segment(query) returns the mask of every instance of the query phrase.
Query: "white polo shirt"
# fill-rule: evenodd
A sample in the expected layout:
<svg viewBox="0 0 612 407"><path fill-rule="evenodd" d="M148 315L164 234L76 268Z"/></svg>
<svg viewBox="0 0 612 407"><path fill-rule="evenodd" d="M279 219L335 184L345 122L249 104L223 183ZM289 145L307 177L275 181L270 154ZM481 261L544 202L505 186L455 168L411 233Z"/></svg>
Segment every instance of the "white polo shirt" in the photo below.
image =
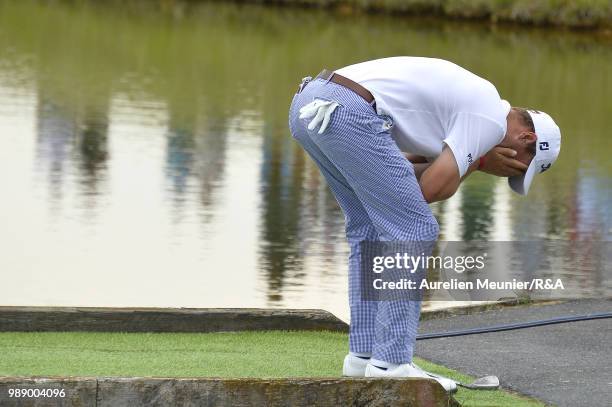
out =
<svg viewBox="0 0 612 407"><path fill-rule="evenodd" d="M495 87L488 81L451 62L439 59L419 57L392 57L358 63L334 71L360 84L370 91L375 98L377 113L391 116L393 120L392 136L400 150L420 155L432 160L440 154L445 143L451 148L458 165L460 176L464 175L470 164L501 142L506 132L506 118L510 110L509 102L501 99Z"/></svg>

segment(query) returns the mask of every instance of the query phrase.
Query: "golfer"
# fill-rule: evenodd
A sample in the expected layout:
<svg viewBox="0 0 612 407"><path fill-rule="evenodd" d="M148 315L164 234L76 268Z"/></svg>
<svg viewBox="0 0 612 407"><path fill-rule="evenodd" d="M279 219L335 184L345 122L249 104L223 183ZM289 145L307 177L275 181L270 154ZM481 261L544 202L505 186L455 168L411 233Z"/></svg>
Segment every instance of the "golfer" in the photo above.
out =
<svg viewBox="0 0 612 407"><path fill-rule="evenodd" d="M345 214L346 236L350 246L349 267L349 294L350 316L349 353L344 359L343 375L360 377L430 377L412 362L421 306L421 301L363 301L360 292L360 241L436 241L440 228L427 203L448 199L455 193L463 179L476 170L508 178L510 187L519 194L527 194L534 176L548 169L557 158L560 148L560 130L551 117L543 112L513 107L499 96L498 91L490 82L448 61L421 57L392 57L355 64L333 71L324 70L314 79L307 77L303 79L290 107L289 122L291 133L317 164ZM455 382L440 377L438 380L447 391L455 391Z"/></svg>

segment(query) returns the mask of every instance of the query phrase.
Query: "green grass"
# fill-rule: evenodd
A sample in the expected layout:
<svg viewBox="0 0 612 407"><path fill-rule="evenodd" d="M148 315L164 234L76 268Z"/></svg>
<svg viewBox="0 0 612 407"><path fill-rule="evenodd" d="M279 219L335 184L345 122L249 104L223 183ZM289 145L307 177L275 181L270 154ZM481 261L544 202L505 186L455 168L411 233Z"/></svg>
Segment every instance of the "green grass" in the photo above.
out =
<svg viewBox="0 0 612 407"><path fill-rule="evenodd" d="M0 333L0 375L11 376L128 376L195 377L338 377L341 373L341 362L347 350L347 334L328 332L276 332L211 333L205 334L171 333L101 333L79 332L10 332ZM476 391L460 389L455 398L465 406L542 406L541 403L504 391ZM420 359L417 363L426 370L445 375L461 381L468 381L473 378Z"/></svg>
<svg viewBox="0 0 612 407"><path fill-rule="evenodd" d="M533 407L546 405L539 401L506 391L500 390L495 391L475 390L460 388L455 397L463 406L478 407L489 407L494 406L498 407L525 406ZM419 358L414 361L422 368L428 371L449 377L464 383L470 383L474 378L443 366L437 365Z"/></svg>

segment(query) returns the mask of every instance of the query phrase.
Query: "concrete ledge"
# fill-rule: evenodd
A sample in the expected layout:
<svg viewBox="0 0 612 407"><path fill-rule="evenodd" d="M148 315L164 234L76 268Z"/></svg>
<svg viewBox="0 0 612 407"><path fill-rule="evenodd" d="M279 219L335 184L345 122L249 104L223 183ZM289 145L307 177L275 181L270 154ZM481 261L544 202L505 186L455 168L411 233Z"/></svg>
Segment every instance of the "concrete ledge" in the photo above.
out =
<svg viewBox="0 0 612 407"><path fill-rule="evenodd" d="M273 330L326 330L342 332L348 332L348 325L328 311L317 309L308 309L206 308L125 308L103 307L34 307L0 306L0 332L13 331L86 331L109 332L219 332ZM550 301L530 302L512 300L503 302L480 304L454 308L421 312L421 321L455 315L463 315L512 306L524 306L543 305L554 303Z"/></svg>
<svg viewBox="0 0 612 407"><path fill-rule="evenodd" d="M231 309L149 308L39 307L22 307L6 306L0 308L0 331L59 331L156 332L215 332L273 330L326 330L348 332L348 325L327 311L304 309Z"/></svg>
<svg viewBox="0 0 612 407"><path fill-rule="evenodd" d="M185 378L89 378L72 377L68 378L38 377L0 377L0 405L4 407L21 406L100 406L107 407L128 406L133 407L178 405L183 406L230 406L234 407L249 406L290 407L331 406L458 406L457 402L435 381L427 379L377 379L325 378L261 379ZM31 389L64 389L65 398L38 397L18 398L8 398L8 388Z"/></svg>
<svg viewBox="0 0 612 407"><path fill-rule="evenodd" d="M348 325L330 313L324 310L294 309L217 309L167 308L106 308L84 307L9 307L0 307L0 331L42 331L157 332L220 332L270 330L326 330L348 332Z"/></svg>
<svg viewBox="0 0 612 407"><path fill-rule="evenodd" d="M488 302L480 304L475 304L428 311L422 311L420 320L422 321L440 318L445 318L451 316L468 315L493 310L497 310L510 307L526 307L547 305L565 302L561 300L539 300L535 301L531 300L523 300L511 299L497 302Z"/></svg>

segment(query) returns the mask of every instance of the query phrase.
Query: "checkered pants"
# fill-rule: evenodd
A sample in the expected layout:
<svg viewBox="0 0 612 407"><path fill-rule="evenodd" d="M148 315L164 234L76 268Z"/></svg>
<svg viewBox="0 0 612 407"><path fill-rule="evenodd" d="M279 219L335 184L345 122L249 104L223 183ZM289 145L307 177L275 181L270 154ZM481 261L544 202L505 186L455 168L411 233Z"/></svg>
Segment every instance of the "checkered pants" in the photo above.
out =
<svg viewBox="0 0 612 407"><path fill-rule="evenodd" d="M321 79L314 79L294 96L289 113L289 124L292 135L303 147L318 166L335 196L345 216L346 236L350 246L349 267L349 289L350 321L349 348L351 352L370 353L375 359L398 364L411 362L419 320L421 301L363 301L360 292L360 241L437 241L439 227L429 207L424 199L410 162L404 157L391 137L392 117L379 115L364 99L346 87ZM339 105L332 115L328 127L323 134L317 134L318 128L307 130L309 119L299 119L299 109L315 98L337 101Z"/></svg>

